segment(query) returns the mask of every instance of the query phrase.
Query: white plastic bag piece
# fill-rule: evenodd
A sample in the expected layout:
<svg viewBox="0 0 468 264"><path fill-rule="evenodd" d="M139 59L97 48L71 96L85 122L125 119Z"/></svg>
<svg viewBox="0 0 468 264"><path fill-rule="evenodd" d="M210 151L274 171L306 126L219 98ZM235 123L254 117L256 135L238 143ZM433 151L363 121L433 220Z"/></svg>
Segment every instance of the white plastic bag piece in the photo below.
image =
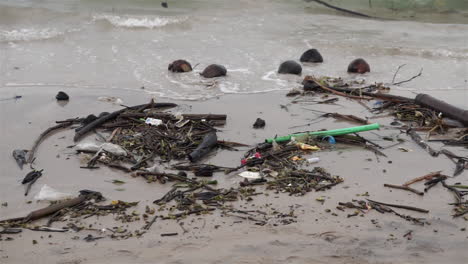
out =
<svg viewBox="0 0 468 264"><path fill-rule="evenodd" d="M75 146L75 148L77 151L90 152L96 152L100 149L101 145L95 142L91 142L91 141L89 142L85 142L79 143L79 144Z"/></svg>
<svg viewBox="0 0 468 264"><path fill-rule="evenodd" d="M123 100L117 97L109 96L111 97L107 97L103 96L105 97L98 97L98 100L104 102L108 102L114 104L120 105L123 104Z"/></svg>
<svg viewBox="0 0 468 264"><path fill-rule="evenodd" d="M307 162L311 164L316 163L317 163L321 160L320 159L319 157L313 157L308 159L307 158Z"/></svg>
<svg viewBox="0 0 468 264"><path fill-rule="evenodd" d="M105 143L101 145L100 149L101 149L114 155L119 156L126 156L127 154L127 153L123 148L118 145L110 143Z"/></svg>
<svg viewBox="0 0 468 264"><path fill-rule="evenodd" d="M244 171L244 172L237 174L240 176L244 178L251 179L260 179L261 177L260 173L258 172Z"/></svg>
<svg viewBox="0 0 468 264"><path fill-rule="evenodd" d="M151 118L147 118L145 121L145 123L151 125L155 126L159 126L159 125L163 124L163 121L160 119Z"/></svg>
<svg viewBox="0 0 468 264"><path fill-rule="evenodd" d="M42 201L56 201L74 197L71 194L65 193L60 192L56 190L45 184L44 184L34 198L35 200Z"/></svg>

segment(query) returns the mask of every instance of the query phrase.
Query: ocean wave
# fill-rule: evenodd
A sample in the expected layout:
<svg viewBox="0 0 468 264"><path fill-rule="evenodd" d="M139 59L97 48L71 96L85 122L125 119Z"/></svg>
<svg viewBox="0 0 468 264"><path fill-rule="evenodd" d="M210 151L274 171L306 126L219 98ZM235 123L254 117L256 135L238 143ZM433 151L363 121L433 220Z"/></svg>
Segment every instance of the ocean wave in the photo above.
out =
<svg viewBox="0 0 468 264"><path fill-rule="evenodd" d="M117 27L134 28L146 28L150 29L162 27L172 24L175 24L183 22L187 20L187 17L172 17L154 16L150 17L146 16L126 16L128 15L123 16L104 14L94 15L93 20L96 21L105 21Z"/></svg>
<svg viewBox="0 0 468 264"><path fill-rule="evenodd" d="M58 30L59 29L49 28L36 29L32 28L25 28L17 30L0 30L0 42L5 42L26 41L45 40L55 38L64 35L66 32Z"/></svg>

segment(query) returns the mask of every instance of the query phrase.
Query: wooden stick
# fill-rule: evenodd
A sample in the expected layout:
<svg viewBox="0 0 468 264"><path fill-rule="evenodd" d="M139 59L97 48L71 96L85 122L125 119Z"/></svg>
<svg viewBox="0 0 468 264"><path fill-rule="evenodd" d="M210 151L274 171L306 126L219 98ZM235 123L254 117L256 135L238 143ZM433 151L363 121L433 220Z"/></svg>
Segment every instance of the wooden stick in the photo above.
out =
<svg viewBox="0 0 468 264"><path fill-rule="evenodd" d="M407 186L394 185L390 184L384 184L384 188L385 187L391 188L404 190L409 191L415 193L419 195L425 195L423 194L425 193L418 190L414 189Z"/></svg>
<svg viewBox="0 0 468 264"><path fill-rule="evenodd" d="M70 122L65 122L49 128L42 133L40 135L36 140L33 145L29 153L28 159L28 163L32 163L36 151L42 141L54 131L71 126L73 123L73 121L68 121Z"/></svg>
<svg viewBox="0 0 468 264"><path fill-rule="evenodd" d="M316 78L311 76L309 80L311 80L315 82L321 89L325 90L334 94L349 98L353 99L357 99L362 100L362 99L367 100L372 100L372 98L368 97L355 96L344 93L337 91L336 90L325 86L320 83Z"/></svg>
<svg viewBox="0 0 468 264"><path fill-rule="evenodd" d="M382 19L383 21L383 18L379 18L371 16L365 14L350 10L346 9L331 5L323 1L319 0L305 0L308 2L314 2L325 6L332 9L342 12L352 15L367 18L378 19Z"/></svg>
<svg viewBox="0 0 468 264"><path fill-rule="evenodd" d="M426 175L415 178L404 183L402 186L408 186L414 183L424 180L431 180L435 177L437 177L441 175L441 171L435 171L437 172L432 172Z"/></svg>
<svg viewBox="0 0 468 264"><path fill-rule="evenodd" d="M368 199L365 200L367 200L372 203L373 203L390 207L400 208L403 209L415 211L423 213L429 213L429 210L419 208L410 206L400 205L396 204L392 204L384 203Z"/></svg>

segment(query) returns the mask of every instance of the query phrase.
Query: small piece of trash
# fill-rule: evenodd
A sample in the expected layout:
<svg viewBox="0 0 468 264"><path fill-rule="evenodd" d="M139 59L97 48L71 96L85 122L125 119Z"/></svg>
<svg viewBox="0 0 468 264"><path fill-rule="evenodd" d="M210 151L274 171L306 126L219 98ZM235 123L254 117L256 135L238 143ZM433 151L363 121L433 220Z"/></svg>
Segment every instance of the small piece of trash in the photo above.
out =
<svg viewBox="0 0 468 264"><path fill-rule="evenodd" d="M121 105L123 104L123 100L117 97L107 97L103 96L105 97L98 97L98 101L104 102L108 102L114 104Z"/></svg>
<svg viewBox="0 0 468 264"><path fill-rule="evenodd" d="M401 147L400 147L397 149L403 152L410 152L413 150L405 148Z"/></svg>
<svg viewBox="0 0 468 264"><path fill-rule="evenodd" d="M158 126L164 123L163 122L161 119L147 118L145 121L145 123L151 125L156 126Z"/></svg>
<svg viewBox="0 0 468 264"><path fill-rule="evenodd" d="M251 179L260 179L261 177L260 173L258 172L244 171L244 172L237 174L240 176L244 178Z"/></svg>
<svg viewBox="0 0 468 264"><path fill-rule="evenodd" d="M68 193L63 193L56 190L45 184L41 187L41 188L39 192L34 198L35 200L42 201L55 201L62 200L67 198L71 198L74 196Z"/></svg>

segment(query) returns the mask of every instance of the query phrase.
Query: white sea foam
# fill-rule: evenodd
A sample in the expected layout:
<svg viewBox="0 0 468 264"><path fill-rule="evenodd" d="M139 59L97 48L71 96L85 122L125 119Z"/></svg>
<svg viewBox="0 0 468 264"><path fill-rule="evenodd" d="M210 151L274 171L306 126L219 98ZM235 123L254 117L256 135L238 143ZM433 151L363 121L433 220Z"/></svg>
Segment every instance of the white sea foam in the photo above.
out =
<svg viewBox="0 0 468 264"><path fill-rule="evenodd" d="M148 17L150 16L134 16L122 15L124 16L105 14L98 14L93 17L93 21L106 21L114 26L118 27L133 28L150 28L148 29L163 27L171 24L175 24L183 22L187 20L187 17L172 17L154 16Z"/></svg>
<svg viewBox="0 0 468 264"><path fill-rule="evenodd" d="M10 30L0 30L0 42L28 41L43 40L50 39L61 36L65 34L65 32L52 28L44 28L40 29L30 28L22 28L24 29Z"/></svg>

